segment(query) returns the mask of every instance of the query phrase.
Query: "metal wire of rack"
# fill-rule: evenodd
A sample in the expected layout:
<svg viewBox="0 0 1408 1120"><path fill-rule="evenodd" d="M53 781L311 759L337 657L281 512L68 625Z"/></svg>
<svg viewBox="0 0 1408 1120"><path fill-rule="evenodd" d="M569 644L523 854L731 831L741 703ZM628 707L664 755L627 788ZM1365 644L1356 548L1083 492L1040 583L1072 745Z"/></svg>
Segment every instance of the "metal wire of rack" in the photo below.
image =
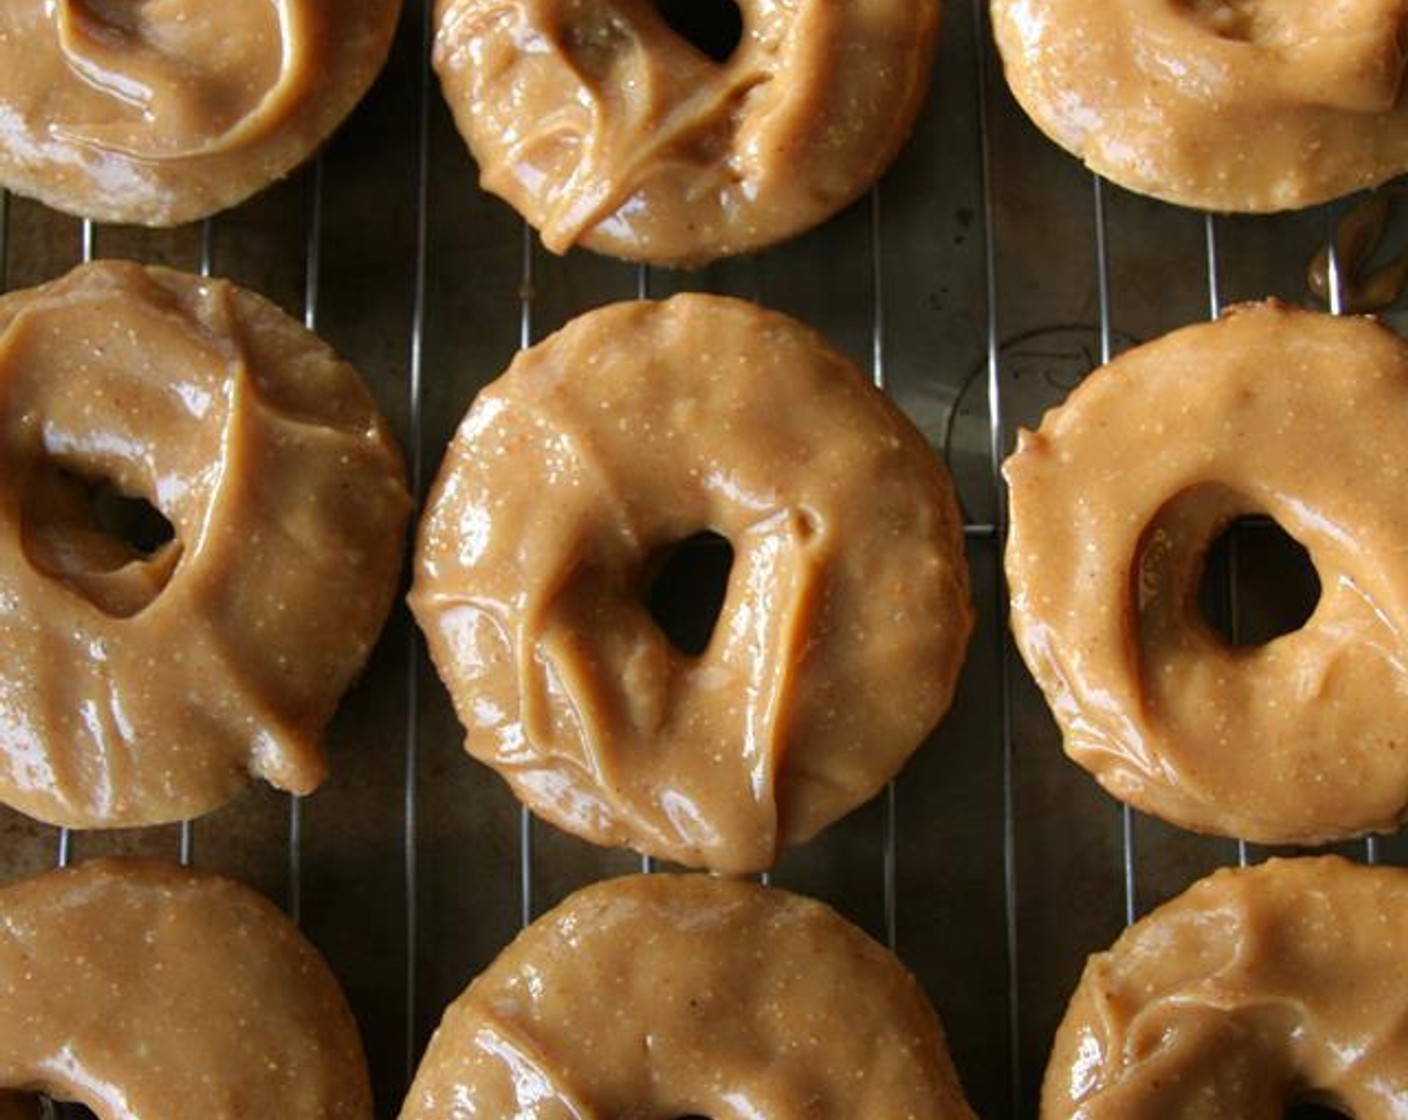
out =
<svg viewBox="0 0 1408 1120"><path fill-rule="evenodd" d="M471 192L464 155L455 153L426 61L431 40L430 3L411 1L389 102L416 122L405 155L407 208L395 254L408 296L374 386L402 428L414 493L423 496L443 436L475 387L498 372L486 354L526 346L578 307L688 286L718 286L769 304L781 297L826 332L835 321L876 384L917 415L968 488L967 537L987 643L975 646L957 710L939 736L952 754L959 739L975 738L958 767L981 803L971 815L979 854L958 871L929 852L927 813L948 791L929 796L939 770L916 763L870 809L779 868L778 882L822 895L902 953L939 1002L975 1105L984 1116L1033 1116L1045 1035L1081 956L1106 944L1087 925L1112 933L1208 864L1256 859L1246 844L1220 847L1165 834L1145 818L1089 797L1068 809L1044 759L1055 745L1005 634L1006 596L999 570L1008 517L1000 466L1027 401L1010 346L1028 326L1015 304L1007 227L1022 223L1011 120L988 35L986 0L952 6L947 19L968 24L969 35L947 33L944 50L960 73L943 91L950 96L965 81L973 119L921 129L920 143L954 136L971 145L971 163L960 166L979 249L964 248L972 290L955 315L973 323L971 354L928 354L908 337L916 322L933 323L941 312L918 310L905 241L927 232L888 233L891 213L910 221L923 167L817 235L848 261L832 288L796 290L810 257L783 253L684 278L599 263L541 261L532 231L478 199L469 217L451 213L447 191ZM460 755L456 735L414 629L403 620L386 638L393 650L365 682L400 746L382 768L365 772L400 815L366 844L398 849L377 885L402 901L365 950L356 934L328 937L346 913L351 856L329 855L325 833L358 840L311 801L290 798L170 834L90 842L95 849L161 851L188 863L199 859L279 888L293 917L310 921L346 980L369 1039L383 1115L392 1116L441 1007L508 936L572 886L603 874L655 869L653 861L585 853L540 827ZM322 156L272 210L299 212L296 221L271 220L302 283L282 293L310 328L344 332L359 306L342 291L347 242L360 228L346 213L346 162ZM1173 220L1087 176L1082 190L1089 224L1088 266L1063 257L1060 268L1075 273L1095 360L1106 361L1129 342L1118 326L1115 234L1138 222ZM495 341L470 355L474 370L456 380L450 370L466 337L445 327L465 276L445 264L463 243L483 250L512 282L513 294L481 284L472 301L494 325ZM1228 267L1263 250L1248 226L1231 230L1245 251L1228 250L1220 219L1199 214L1177 229L1199 241L1198 304L1213 317L1225 306ZM1093 895L1093 921L1071 920L1056 952L1047 952L1048 917L1062 908L1063 874ZM38 830L6 868L38 865L30 845L61 865L88 852L68 831ZM242 219L221 217L202 223L194 266L204 275L223 273L222 238ZM1065 863L1045 851L1053 821L1093 814L1111 819L1074 837ZM16 207L0 193L0 289L9 281ZM962 936L952 929L964 885L980 891L976 931ZM76 257L90 260L106 243L107 231L81 223ZM233 837L247 821L282 839L247 852ZM453 816L445 805L470 786L483 826ZM1228 569L1230 624L1236 628L1240 563L1234 535ZM964 414L967 359L984 409ZM119 246L119 252L166 258L165 241ZM364 127L361 142L375 147L389 125L382 118ZM931 382L941 383L942 421L932 416ZM954 416L971 420L967 441L954 435ZM1385 855L1372 840L1357 849L1369 861ZM1338 295L1337 264L1331 256L1331 292ZM275 847L282 847L282 869L271 867ZM371 972L397 971L394 985Z"/></svg>

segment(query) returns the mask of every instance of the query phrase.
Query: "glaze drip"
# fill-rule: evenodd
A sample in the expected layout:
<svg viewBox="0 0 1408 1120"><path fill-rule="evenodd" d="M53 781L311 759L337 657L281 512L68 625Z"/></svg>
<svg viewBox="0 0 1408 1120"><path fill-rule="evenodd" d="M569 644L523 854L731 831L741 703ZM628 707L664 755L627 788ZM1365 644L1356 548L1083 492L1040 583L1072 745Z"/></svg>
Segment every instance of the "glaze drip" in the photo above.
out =
<svg viewBox="0 0 1408 1120"><path fill-rule="evenodd" d="M91 121L56 122L55 133L66 140L148 160L182 159L238 150L275 127L309 90L314 75L316 38L322 31L317 4L308 0L229 0L217 4L186 0L55 0L53 11L60 52L71 71L108 104L90 107Z"/></svg>
<svg viewBox="0 0 1408 1120"><path fill-rule="evenodd" d="M252 773L300 793L315 788L325 771L317 739L342 690L362 663L388 609L399 562L397 542L409 511L399 458L357 376L318 341L272 307L227 283L102 261L39 289L0 296L0 603L0 799L41 819L76 827L146 824L193 817L234 795ZM148 555L97 525L85 491L94 479L149 501L169 522L174 537Z"/></svg>
<svg viewBox="0 0 1408 1120"><path fill-rule="evenodd" d="M802 3L750 0L740 2L741 38L723 63L674 31L651 0L438 0L434 63L459 126L476 154L484 186L520 207L555 253L577 245L656 263L690 264L755 248L813 224L860 192L890 159L912 123L925 82L937 17L934 0L806 0Z"/></svg>
<svg viewBox="0 0 1408 1120"><path fill-rule="evenodd" d="M957 512L947 478L923 440L852 367L796 323L733 300L683 295L665 303L618 304L585 316L523 355L475 402L447 456L422 525L410 602L467 731L466 750L498 769L530 807L571 832L694 865L739 872L769 867L783 845L805 838L879 788L946 708L971 623ZM713 526L734 548L733 566L712 638L697 656L675 649L638 594L654 556L703 525Z"/></svg>
<svg viewBox="0 0 1408 1120"><path fill-rule="evenodd" d="M1315 1101L1356 1117L1390 1120L1399 1116L1408 1094L1408 998L1399 984L1387 983L1408 948L1408 874L1397 868L1357 866L1335 856L1274 861L1248 868L1219 871L1131 927L1108 952L1092 955L1057 1036L1043 1089L1041 1120L1124 1120L1133 1117L1167 1120L1195 1115L1210 1120L1282 1116L1295 1104Z"/></svg>

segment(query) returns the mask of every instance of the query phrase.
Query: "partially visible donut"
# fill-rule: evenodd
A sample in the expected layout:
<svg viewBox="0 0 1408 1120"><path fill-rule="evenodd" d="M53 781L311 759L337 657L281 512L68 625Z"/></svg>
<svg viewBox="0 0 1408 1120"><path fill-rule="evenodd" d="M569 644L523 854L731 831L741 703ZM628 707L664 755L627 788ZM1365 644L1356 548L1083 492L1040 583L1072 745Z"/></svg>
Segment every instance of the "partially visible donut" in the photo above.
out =
<svg viewBox="0 0 1408 1120"><path fill-rule="evenodd" d="M0 7L0 185L74 214L103 221L168 226L199 218L234 205L279 178L310 155L358 103L386 60L401 0L7 0Z"/></svg>
<svg viewBox="0 0 1408 1120"><path fill-rule="evenodd" d="M482 187L505 198L540 231L546 248L561 254L574 245L633 260L686 266L757 250L818 224L862 193L890 163L912 127L926 89L939 13L939 0L803 0L788 4L741 0L742 40L725 62L717 61L674 32L651 0L436 0L434 64L457 123L479 163Z"/></svg>
<svg viewBox="0 0 1408 1120"><path fill-rule="evenodd" d="M409 504L399 453L360 378L330 348L269 303L226 282L105 261L80 268L54 283L0 298L0 799L36 818L76 828L150 824L199 815L235 796L253 773L294 792L311 792L326 771L318 740L343 691L364 663L393 601ZM95 490L146 500L166 517L175 536L147 552L104 521Z"/></svg>
<svg viewBox="0 0 1408 1120"><path fill-rule="evenodd" d="M732 879L661 875L614 879L581 890L527 928L449 1009L429 1045L399 1120L449 1120L461 1117L709 1117L715 1120L901 1118L908 1120L972 1120L936 1018L920 987L893 956L822 904L775 889Z"/></svg>
<svg viewBox="0 0 1408 1120"><path fill-rule="evenodd" d="M796 321L736 300L691 294L599 308L516 358L506 373L475 400L446 456L421 523L410 602L468 733L466 750L498 769L528 806L563 828L603 844L625 845L682 863L741 873L771 866L783 844L803 841L877 791L902 765L948 707L972 623L959 513L947 472L923 437L855 367ZM706 529L727 537L736 553L722 609L706 650L694 657L673 647L644 604L652 569L675 545Z"/></svg>
<svg viewBox="0 0 1408 1120"><path fill-rule="evenodd" d="M1091 957L1058 1032L1042 1090L1041 1120L1236 1120L1283 1117L1294 1104L1319 1103L1361 1120L1397 1120L1408 1100L1408 989L1401 980L1408 953L1408 869L1358 866L1337 857L1273 861L1253 867L1218 871L1128 929L1109 951Z"/></svg>
<svg viewBox="0 0 1408 1120"><path fill-rule="evenodd" d="M1009 84L1021 105L1047 135L1098 172L1124 187L1176 203L1212 210L1261 212L1300 208L1383 182L1408 169L1408 101L1403 90L1408 4L1394 0L992 0L992 23Z"/></svg>
<svg viewBox="0 0 1408 1120"><path fill-rule="evenodd" d="M0 1029L0 1087L82 1103L102 1117L153 1120L184 1116L221 1120L276 1116L291 1120L371 1120L373 1101L357 1028L336 980L319 954L277 908L245 886L215 875L148 860L105 859L40 875L0 889L0 987L6 1010ZM23 1098L0 1094L17 1117L27 1113Z"/></svg>
<svg viewBox="0 0 1408 1120"><path fill-rule="evenodd" d="M1016 642L1061 726L1066 752L1117 797L1184 827L1266 843L1313 843L1396 828L1408 813L1408 459L1408 345L1373 320L1330 316L1269 303L1236 308L1219 321L1186 328L1126 353L1090 376L1032 432L1022 432L1004 471L1010 486L1011 529L1006 557ZM1207 549L1232 520L1247 514L1268 515L1307 550L1319 576L1322 596L1303 627L1260 646L1230 646L1203 618L1196 599Z"/></svg>

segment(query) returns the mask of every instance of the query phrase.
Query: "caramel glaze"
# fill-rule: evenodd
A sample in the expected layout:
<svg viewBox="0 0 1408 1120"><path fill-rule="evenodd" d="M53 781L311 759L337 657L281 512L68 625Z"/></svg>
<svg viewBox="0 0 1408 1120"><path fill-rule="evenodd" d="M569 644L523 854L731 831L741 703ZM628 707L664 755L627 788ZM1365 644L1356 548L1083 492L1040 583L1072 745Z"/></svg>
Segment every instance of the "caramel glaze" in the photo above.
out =
<svg viewBox="0 0 1408 1120"><path fill-rule="evenodd" d="M0 1116L37 1117L33 1092L84 1104L103 1118L157 1120L184 1116L226 1120L276 1116L292 1120L371 1120L370 1087L357 1029L336 980L318 953L274 906L248 888L227 879L155 860L106 859L47 873L0 889L0 986L6 1011L0 1043L0 1086L19 1093L0 1094Z"/></svg>
<svg viewBox="0 0 1408 1120"><path fill-rule="evenodd" d="M972 623L958 509L947 474L921 434L850 364L799 323L736 300L683 294L663 303L635 302L595 310L515 359L508 372L479 396L447 453L421 526L410 602L468 733L466 749L499 770L529 807L570 832L689 864L739 873L768 867L783 844L804 840L881 788L947 709ZM725 601L707 650L693 658L673 648L642 604L650 563L660 552L706 528L727 537L736 552Z"/></svg>
<svg viewBox="0 0 1408 1120"><path fill-rule="evenodd" d="M938 0L741 0L743 39L727 62L717 63L671 30L649 0L436 0L434 63L460 130L478 159L484 188L505 198L540 230L545 246L558 254L577 244L623 258L682 266L753 251L818 224L860 194L887 166L908 134L926 89L939 13Z"/></svg>
<svg viewBox="0 0 1408 1120"><path fill-rule="evenodd" d="M1011 530L1006 557L1016 642L1062 727L1066 752L1117 797L1184 827L1268 843L1311 843L1396 828L1408 811L1408 567L1408 358L1406 344L1373 320L1335 317L1269 303L1236 308L1218 322L1189 327L1127 353L1092 375L1032 433L1024 431L1004 469L1011 490ZM1206 548L1235 517L1252 513L1268 515L1309 551L1322 587L1321 599L1303 628L1258 647L1229 647L1202 618L1196 601Z"/></svg>
<svg viewBox="0 0 1408 1120"><path fill-rule="evenodd" d="M166 226L196 219L233 205L289 171L327 137L360 99L386 59L401 0L6 0L0 7L0 184L67 212L104 221Z"/></svg>
<svg viewBox="0 0 1408 1120"><path fill-rule="evenodd" d="M1382 310L1397 302L1408 285L1408 252L1400 251L1378 267L1373 263L1391 215L1392 198L1404 189L1391 185L1370 195L1346 213L1337 224L1331 240L1317 252L1307 268L1307 287L1319 300L1333 310L1363 313ZM1333 249L1335 268L1330 267Z"/></svg>
<svg viewBox="0 0 1408 1120"><path fill-rule="evenodd" d="M973 1120L944 1045L940 1024L918 985L895 958L821 903L742 881L664 874L613 879L584 889L526 929L445 1013L411 1088L400 1120L447 1120L464 1117L709 1117L715 1120L849 1120L859 1116L913 1120Z"/></svg>
<svg viewBox="0 0 1408 1120"><path fill-rule="evenodd" d="M992 0L993 27L1010 86L1018 101L1044 132L1099 173L1132 190L1184 205L1220 211L1265 212L1303 207L1380 183L1408 169L1408 103L1402 93L1406 4L1403 0L1104 0Z"/></svg>
<svg viewBox="0 0 1408 1120"><path fill-rule="evenodd" d="M1042 1094L1041 1120L1235 1120L1282 1117L1293 1104L1320 1103L1361 1120L1402 1120L1408 1095L1408 992L1401 980L1408 947L1408 870L1360 866L1335 857L1283 860L1212 874L1126 931L1109 951L1091 957L1056 1038Z"/></svg>
<svg viewBox="0 0 1408 1120"><path fill-rule="evenodd" d="M102 261L46 286L0 297L0 676L0 799L39 819L78 828L146 824L195 816L231 798L253 773L294 792L309 793L326 771L317 740L345 687L360 669L392 603L409 508L399 455L358 375L315 337L264 300L231 285L165 270ZM102 525L87 494L98 479L161 510L175 537L148 555Z"/></svg>

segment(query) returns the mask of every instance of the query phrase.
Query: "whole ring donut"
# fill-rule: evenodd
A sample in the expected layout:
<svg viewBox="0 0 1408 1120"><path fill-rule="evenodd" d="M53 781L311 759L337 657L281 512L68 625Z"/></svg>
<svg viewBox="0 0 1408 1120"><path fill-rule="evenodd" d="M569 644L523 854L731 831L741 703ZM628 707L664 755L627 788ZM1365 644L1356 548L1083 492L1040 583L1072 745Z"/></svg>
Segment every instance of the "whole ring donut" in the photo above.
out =
<svg viewBox="0 0 1408 1120"><path fill-rule="evenodd" d="M447 1011L422 1060L399 1120L445 1120L460 1116L801 1117L830 1120L866 1116L934 1120L971 1120L936 1016L917 983L893 956L822 904L746 881L660 874L619 878L587 887L529 926Z"/></svg>
<svg viewBox="0 0 1408 1120"><path fill-rule="evenodd" d="M516 358L506 374L479 396L447 453L420 528L411 604L468 733L466 750L497 769L531 808L570 832L689 864L742 872L770 866L782 845L806 839L877 791L894 774L947 709L972 623L958 509L946 471L918 431L847 361L796 321L729 298L689 294L666 301L618 304L589 313ZM706 529L726 537L736 553L724 601L707 648L696 657L676 650L644 605L652 569L671 547Z"/></svg>
<svg viewBox="0 0 1408 1120"><path fill-rule="evenodd" d="M1010 86L1020 104L1046 134L1099 173L1128 188L1176 203L1212 210L1261 212L1304 207L1385 181L1408 169L1408 101L1402 93L1408 8L1401 0L1336 0L1332 3L1247 2L1237 0L992 0L992 22Z"/></svg>
<svg viewBox="0 0 1408 1120"><path fill-rule="evenodd" d="M155 1120L179 1116L218 1118L279 1116L292 1120L370 1120L373 1114L370 1087L358 1031L336 980L317 952L282 913L252 890L222 877L152 860L105 859L43 874L0 889L0 984L7 1010L0 1032L0 1088L82 1103L103 1117ZM18 1112L25 1100L0 1093Z"/></svg>
<svg viewBox="0 0 1408 1120"><path fill-rule="evenodd" d="M1396 827L1408 810L1408 662L1403 643L1408 623L1408 497L1408 346L1373 320L1335 317L1269 304L1239 307L1217 322L1189 327L1126 353L1093 374L1032 433L1024 432L1004 469L1011 492L1011 530L1006 557L1016 641L1063 729L1065 750L1117 797L1184 827L1268 843L1312 843ZM1198 611L1197 592L1207 548L1231 521L1244 514L1267 514L1309 551L1323 592L1304 627L1257 647L1231 646L1215 633Z"/></svg>
<svg viewBox="0 0 1408 1120"><path fill-rule="evenodd" d="M1058 1032L1043 1086L1041 1120L1161 1120L1195 1116L1212 1120L1283 1116L1291 1105L1317 1102L1363 1120L1394 1120L1408 1098L1408 992L1400 981L1408 942L1408 870L1359 866L1335 857L1273 861L1253 867L1218 871L1128 929L1109 951L1091 957Z"/></svg>
<svg viewBox="0 0 1408 1120"><path fill-rule="evenodd" d="M102 0L7 0L0 8L0 185L80 216L105 221L167 226L199 218L237 204L302 162L349 115L387 59L401 0L147 0L137 3Z"/></svg>
<svg viewBox="0 0 1408 1120"><path fill-rule="evenodd" d="M576 245L632 260L689 265L759 249L820 223L862 193L890 163L912 127L926 88L939 14L938 0L808 0L787 4L741 0L742 40L725 62L717 61L674 32L651 0L436 0L434 63L457 124L479 162L482 187L506 199L538 229L547 248L559 254Z"/></svg>
<svg viewBox="0 0 1408 1120"><path fill-rule="evenodd" d="M264 300L228 284L165 270L106 262L81 267L49 285L0 297L0 669L0 800L40 819L77 828L158 823L198 815L230 799L254 773L292 792L311 792L326 770L317 742L342 693L363 664L393 601L409 504L399 454L360 378L323 343ZM169 541L128 540L121 521L105 521L102 493L147 501L169 521Z"/></svg>

